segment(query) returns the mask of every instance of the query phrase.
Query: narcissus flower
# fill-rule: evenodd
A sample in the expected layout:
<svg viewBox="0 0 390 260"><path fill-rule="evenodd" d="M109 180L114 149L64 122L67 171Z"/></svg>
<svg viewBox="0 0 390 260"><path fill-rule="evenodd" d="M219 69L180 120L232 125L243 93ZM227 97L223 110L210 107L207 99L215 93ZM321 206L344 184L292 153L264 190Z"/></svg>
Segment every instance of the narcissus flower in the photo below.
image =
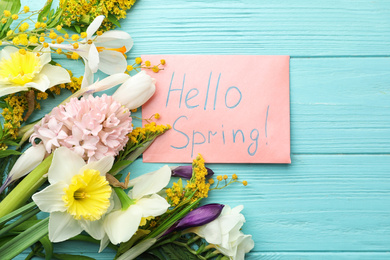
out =
<svg viewBox="0 0 390 260"><path fill-rule="evenodd" d="M146 174L136 178L130 182L133 187L128 194L128 198L120 198L122 202L127 199L127 208L123 208L124 204L120 210L113 211L106 216L104 222L104 228L110 241L114 244L128 241L134 234L137 230L141 222L142 218L154 217L159 216L166 212L169 206L170 206L165 199L156 193L163 189L168 184L170 179L171 171L167 165L155 172Z"/></svg>
<svg viewBox="0 0 390 260"><path fill-rule="evenodd" d="M70 77L68 72L63 68L49 64L51 58L50 51L45 49L37 55L37 51L31 52L29 51L24 54L20 53L18 48L8 46L0 51L0 96L2 96L22 91L26 91L30 88L34 88L43 92L55 85L70 82Z"/></svg>
<svg viewBox="0 0 390 260"><path fill-rule="evenodd" d="M113 206L111 199L112 190L105 176L112 166L114 161L114 157L110 156L105 157L100 160L86 164L83 158L67 148L61 147L56 150L53 155L53 160L48 172L48 180L50 185L43 190L33 195L32 198L41 210L50 213L49 228L49 239L53 242L58 242L66 240L81 233L84 230L94 238L100 240L105 236L102 223L105 215Z"/></svg>

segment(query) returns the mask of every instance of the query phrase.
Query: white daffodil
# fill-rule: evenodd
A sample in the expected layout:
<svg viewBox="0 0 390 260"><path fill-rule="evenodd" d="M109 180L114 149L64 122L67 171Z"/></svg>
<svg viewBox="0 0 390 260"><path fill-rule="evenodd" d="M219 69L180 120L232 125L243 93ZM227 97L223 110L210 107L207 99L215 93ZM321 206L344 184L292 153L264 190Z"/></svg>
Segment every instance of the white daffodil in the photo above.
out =
<svg viewBox="0 0 390 260"><path fill-rule="evenodd" d="M44 158L46 153L45 148L42 144L38 144L40 145L33 146L27 149L18 159L13 166L7 177L7 178L3 184L0 188L0 193L10 184L16 180L24 176L30 172L35 168L42 162Z"/></svg>
<svg viewBox="0 0 390 260"><path fill-rule="evenodd" d="M141 71L134 76L130 78L121 85L112 96L115 100L125 106L129 109L133 109L137 108L141 106L151 98L155 92L155 86L156 80L148 75L145 71Z"/></svg>
<svg viewBox="0 0 390 260"><path fill-rule="evenodd" d="M243 208L242 204L232 209L226 204L219 217L213 221L205 225L191 229L187 232L193 232L204 238L209 243L214 245L216 249L220 251L223 254L230 257L234 260L243 260L246 252L247 253L254 248L254 242L251 235L246 235L240 230L246 218L240 213Z"/></svg>
<svg viewBox="0 0 390 260"><path fill-rule="evenodd" d="M143 218L154 217L161 215L166 212L169 206L170 206L164 198L156 194L168 184L171 176L171 171L168 166L164 166L157 171L149 174L143 175L134 179L133 184L134 182L133 190L132 188L125 199L120 197L122 204L126 198L128 200L128 208L122 208L118 210L110 212L104 219L104 229L107 234L110 241L114 244L128 241L137 230Z"/></svg>
<svg viewBox="0 0 390 260"><path fill-rule="evenodd" d="M68 72L63 68L49 64L51 58L50 49L43 49L42 52L38 52L38 47L32 52L27 50L24 54L18 51L19 49L11 46L7 46L0 51L0 96L2 96L22 91L26 91L30 88L34 88L43 92L55 85L70 82L70 77Z"/></svg>
<svg viewBox="0 0 390 260"><path fill-rule="evenodd" d="M111 156L104 157L100 160L86 164L84 160L78 155L72 151L64 147L57 148L53 155L53 160L48 172L48 180L50 185L43 190L33 195L32 198L41 210L50 213L49 228L49 239L53 242L58 242L66 240L81 233L84 230L94 238L100 240L105 236L103 225L104 215L113 208L113 204L111 198L112 190L105 176L112 166L115 159Z"/></svg>
<svg viewBox="0 0 390 260"><path fill-rule="evenodd" d="M86 31L87 37L80 42L79 41L79 46L76 50L71 44L49 44L51 47L65 49L79 54L83 59L85 63L85 70L82 87L88 86L93 83L93 74L99 70L109 75L126 72L127 62L124 54L130 50L133 45L133 41L130 35L123 31L117 30L113 30L105 32L102 35L94 37L93 36L100 26L106 16L101 15L95 18L93 22L88 27Z"/></svg>

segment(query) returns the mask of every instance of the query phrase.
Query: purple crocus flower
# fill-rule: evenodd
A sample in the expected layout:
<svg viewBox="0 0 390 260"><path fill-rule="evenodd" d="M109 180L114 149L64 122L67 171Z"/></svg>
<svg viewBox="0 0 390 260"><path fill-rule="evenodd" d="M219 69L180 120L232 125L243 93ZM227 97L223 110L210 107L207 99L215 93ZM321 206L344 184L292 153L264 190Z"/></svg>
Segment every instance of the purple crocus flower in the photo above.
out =
<svg viewBox="0 0 390 260"><path fill-rule="evenodd" d="M223 204L211 203L213 204L208 204L195 209L178 221L165 232L164 235L166 235L174 231L178 231L186 229L192 227L201 226L206 224L209 223L217 218L220 214L224 206Z"/></svg>
<svg viewBox="0 0 390 260"><path fill-rule="evenodd" d="M172 176L175 177L181 177L187 179L191 179L192 175L192 165L187 165L189 166L179 166L172 169ZM207 173L206 178L210 178L214 173L212 170L206 167L207 171Z"/></svg>

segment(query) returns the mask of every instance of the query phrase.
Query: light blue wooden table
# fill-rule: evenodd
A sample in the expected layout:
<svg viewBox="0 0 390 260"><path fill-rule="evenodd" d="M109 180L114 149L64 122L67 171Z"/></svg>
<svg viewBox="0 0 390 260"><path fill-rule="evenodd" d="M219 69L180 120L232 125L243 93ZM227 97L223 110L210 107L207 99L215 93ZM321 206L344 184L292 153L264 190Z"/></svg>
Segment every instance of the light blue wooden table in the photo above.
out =
<svg viewBox="0 0 390 260"><path fill-rule="evenodd" d="M292 165L261 165L217 164L209 165L218 174L236 174L250 182L248 186L235 185L222 191L213 193L207 202L220 202L235 206L241 204L245 205L244 213L247 219L243 232L252 234L256 246L246 259L390 259L390 1L344 0L302 0L296 1L282 0L266 1L244 0L237 1L229 0L171 0L163 1L139 0L122 24L122 29L130 33L134 40L134 47L129 53L129 60L144 54L237 54L290 55L291 139ZM56 252L71 252L80 253L100 259L113 259L114 252L107 250L97 255L97 247L87 244L70 242L57 244L55 248ZM128 169L134 176L158 169L162 164L145 164L138 160ZM64 60L64 66L75 65L82 71L82 66Z"/></svg>

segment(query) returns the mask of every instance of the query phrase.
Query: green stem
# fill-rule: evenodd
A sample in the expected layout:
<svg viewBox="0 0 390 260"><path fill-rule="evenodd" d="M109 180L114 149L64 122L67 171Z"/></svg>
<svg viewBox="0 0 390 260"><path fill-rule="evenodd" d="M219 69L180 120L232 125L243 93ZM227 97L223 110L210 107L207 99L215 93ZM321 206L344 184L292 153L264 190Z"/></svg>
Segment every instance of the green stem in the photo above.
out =
<svg viewBox="0 0 390 260"><path fill-rule="evenodd" d="M40 186L46 181L47 177L44 176L47 172L51 164L53 155L51 154L39 165L20 182L7 196L0 204L0 218L10 213L25 204L25 203Z"/></svg>

